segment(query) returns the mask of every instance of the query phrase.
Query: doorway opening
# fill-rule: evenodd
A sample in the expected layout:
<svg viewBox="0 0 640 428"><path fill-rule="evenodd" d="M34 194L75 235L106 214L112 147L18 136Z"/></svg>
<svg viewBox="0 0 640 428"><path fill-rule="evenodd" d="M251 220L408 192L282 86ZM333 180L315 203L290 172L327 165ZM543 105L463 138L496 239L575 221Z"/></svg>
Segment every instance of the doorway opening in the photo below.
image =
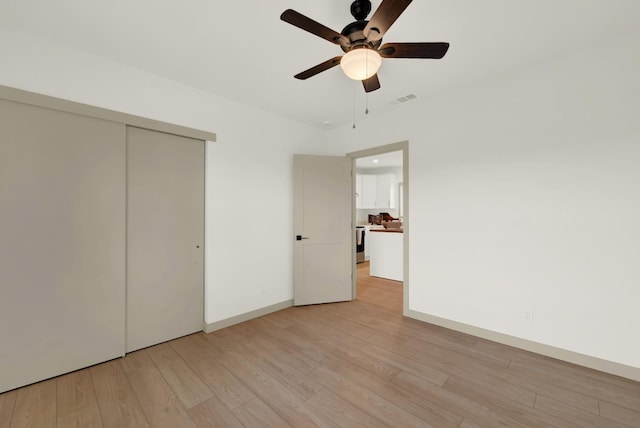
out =
<svg viewBox="0 0 640 428"><path fill-rule="evenodd" d="M408 309L408 154L408 141L347 154L353 161L353 223L355 228L354 257L354 297L369 300L392 311L406 313Z"/></svg>

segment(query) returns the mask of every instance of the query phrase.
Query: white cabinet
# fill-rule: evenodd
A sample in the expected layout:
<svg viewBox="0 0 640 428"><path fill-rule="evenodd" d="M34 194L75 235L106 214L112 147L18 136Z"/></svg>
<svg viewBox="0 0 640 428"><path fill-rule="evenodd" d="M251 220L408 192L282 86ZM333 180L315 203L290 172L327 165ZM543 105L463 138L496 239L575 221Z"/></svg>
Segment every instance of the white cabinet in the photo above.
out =
<svg viewBox="0 0 640 428"><path fill-rule="evenodd" d="M377 208L392 208L391 191L391 178L392 174L381 174L377 176Z"/></svg>
<svg viewBox="0 0 640 428"><path fill-rule="evenodd" d="M362 175L362 208L376 208L377 206L377 175Z"/></svg>
<svg viewBox="0 0 640 428"><path fill-rule="evenodd" d="M372 208L385 209L395 209L397 204L396 199L396 193L397 180L394 174L389 173L385 174L356 174L356 208L370 209Z"/></svg>

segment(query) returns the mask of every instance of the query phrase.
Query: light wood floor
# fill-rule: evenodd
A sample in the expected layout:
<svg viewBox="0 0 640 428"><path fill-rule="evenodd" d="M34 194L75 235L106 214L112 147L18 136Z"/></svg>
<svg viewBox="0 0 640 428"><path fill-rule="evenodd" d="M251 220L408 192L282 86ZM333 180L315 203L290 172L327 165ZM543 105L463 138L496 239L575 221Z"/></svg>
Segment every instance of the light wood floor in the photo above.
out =
<svg viewBox="0 0 640 428"><path fill-rule="evenodd" d="M586 369L402 317L402 283L370 278L367 263L358 265L358 298L355 302L291 308L210 334L199 333L133 353L126 357L0 395L0 428L15 427L288 427L356 427L640 427L640 383Z"/></svg>

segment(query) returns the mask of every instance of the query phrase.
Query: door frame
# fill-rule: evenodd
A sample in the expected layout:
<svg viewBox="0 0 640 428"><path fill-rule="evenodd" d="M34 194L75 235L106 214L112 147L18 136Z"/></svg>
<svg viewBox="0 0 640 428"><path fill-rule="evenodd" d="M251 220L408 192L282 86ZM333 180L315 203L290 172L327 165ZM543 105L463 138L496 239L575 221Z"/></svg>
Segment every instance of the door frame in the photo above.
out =
<svg viewBox="0 0 640 428"><path fill-rule="evenodd" d="M353 228L355 231L356 219L355 195L356 177L356 159L366 157L378 155L391 152L403 151L403 207L402 205L403 215L403 315L408 317L409 307L409 229L410 225L409 220L409 141L403 141L402 142L394 143L353 152L345 154L352 159L352 222ZM356 252L355 233L352 233L352 275L353 299L356 299Z"/></svg>

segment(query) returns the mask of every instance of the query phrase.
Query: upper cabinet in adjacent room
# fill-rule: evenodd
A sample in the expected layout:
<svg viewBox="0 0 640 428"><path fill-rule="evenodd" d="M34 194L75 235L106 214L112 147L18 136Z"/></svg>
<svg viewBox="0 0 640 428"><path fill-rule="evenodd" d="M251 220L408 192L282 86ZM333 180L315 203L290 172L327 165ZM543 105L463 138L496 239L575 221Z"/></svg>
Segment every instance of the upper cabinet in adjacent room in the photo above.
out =
<svg viewBox="0 0 640 428"><path fill-rule="evenodd" d="M383 174L356 174L356 208L369 209L395 209L397 204L396 190L397 180L395 174L389 173Z"/></svg>

